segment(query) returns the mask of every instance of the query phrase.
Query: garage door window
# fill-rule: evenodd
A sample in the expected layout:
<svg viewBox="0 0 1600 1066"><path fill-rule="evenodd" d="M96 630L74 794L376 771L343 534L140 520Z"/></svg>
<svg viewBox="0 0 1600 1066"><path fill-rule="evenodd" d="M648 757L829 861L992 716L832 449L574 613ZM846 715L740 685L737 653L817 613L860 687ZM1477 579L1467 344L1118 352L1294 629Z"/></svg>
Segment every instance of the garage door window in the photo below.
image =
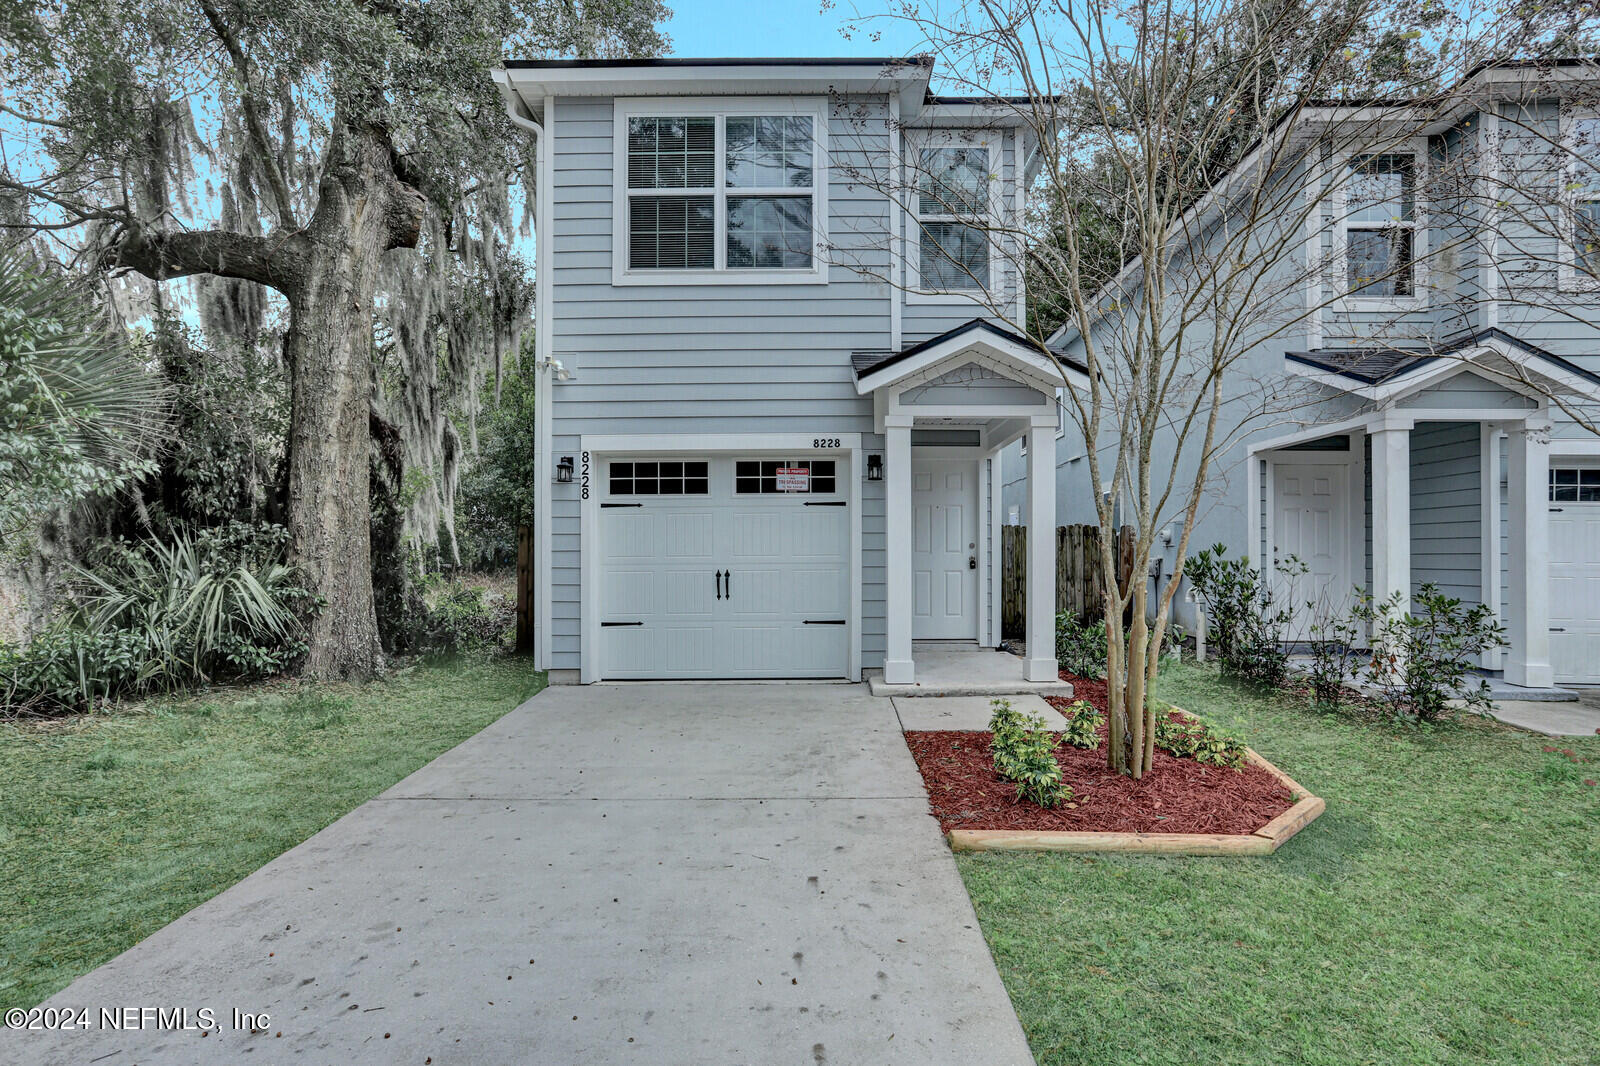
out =
<svg viewBox="0 0 1600 1066"><path fill-rule="evenodd" d="M662 496L705 495L709 493L708 461L640 461L636 462L611 462L608 467L610 495Z"/></svg>
<svg viewBox="0 0 1600 1066"><path fill-rule="evenodd" d="M1549 470L1549 501L1554 502L1600 502L1600 469L1565 468Z"/></svg>
<svg viewBox="0 0 1600 1066"><path fill-rule="evenodd" d="M759 460L737 460L735 468L735 492L742 495L785 493L780 487L778 470L799 468L809 471L808 490L809 494L831 494L836 492L836 462L832 460L808 460L763 459Z"/></svg>

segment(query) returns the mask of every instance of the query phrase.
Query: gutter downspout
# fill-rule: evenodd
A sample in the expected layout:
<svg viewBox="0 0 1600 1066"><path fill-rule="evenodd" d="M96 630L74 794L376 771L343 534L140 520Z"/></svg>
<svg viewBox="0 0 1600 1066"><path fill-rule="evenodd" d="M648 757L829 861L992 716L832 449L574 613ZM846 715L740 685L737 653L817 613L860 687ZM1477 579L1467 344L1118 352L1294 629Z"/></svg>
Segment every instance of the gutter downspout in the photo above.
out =
<svg viewBox="0 0 1600 1066"><path fill-rule="evenodd" d="M532 118L503 70L492 73L504 99L507 116L514 125L530 132L534 138L536 186L534 191L535 285L536 454L534 458L535 501L534 552L536 572L534 576L535 608L535 670L549 670L552 644L550 590L552 543L550 459L552 447L551 419L553 374L551 350L553 339L548 310L550 305L548 191L550 187L547 143L544 127Z"/></svg>

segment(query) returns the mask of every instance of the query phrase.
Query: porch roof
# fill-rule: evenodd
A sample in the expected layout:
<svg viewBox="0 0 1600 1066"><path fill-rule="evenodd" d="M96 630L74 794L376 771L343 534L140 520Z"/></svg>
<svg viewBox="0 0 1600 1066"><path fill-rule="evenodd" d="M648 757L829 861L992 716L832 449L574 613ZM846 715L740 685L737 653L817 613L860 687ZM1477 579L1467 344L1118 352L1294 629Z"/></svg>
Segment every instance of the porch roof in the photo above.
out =
<svg viewBox="0 0 1600 1066"><path fill-rule="evenodd" d="M1285 359L1367 386L1391 383L1429 364L1461 352L1496 342L1526 358L1539 360L1600 386L1600 376L1571 361L1497 328L1481 330L1468 330L1455 334L1432 346L1372 346L1356 348L1331 348L1285 353Z"/></svg>
<svg viewBox="0 0 1600 1066"><path fill-rule="evenodd" d="M991 341L998 341L1035 358L1042 357L1081 374L1086 374L1087 367L1031 339L982 319L976 318L943 333L896 352L891 350L865 350L852 352L852 365L857 382L872 375L971 334L974 339L982 339L986 333Z"/></svg>

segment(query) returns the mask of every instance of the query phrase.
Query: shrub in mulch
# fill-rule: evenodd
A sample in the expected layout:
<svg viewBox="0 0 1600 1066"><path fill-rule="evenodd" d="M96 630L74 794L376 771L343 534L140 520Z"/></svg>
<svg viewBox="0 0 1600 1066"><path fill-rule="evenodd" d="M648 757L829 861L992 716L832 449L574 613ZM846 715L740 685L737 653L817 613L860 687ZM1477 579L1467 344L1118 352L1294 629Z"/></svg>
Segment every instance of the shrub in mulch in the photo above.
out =
<svg viewBox="0 0 1600 1066"><path fill-rule="evenodd" d="M988 732L931 731L909 733L905 736L928 789L931 807L943 831L955 829L1250 834L1293 805L1289 792L1270 774L1253 764L1237 770L1203 764L1157 750L1150 773L1137 782L1106 767L1105 730L1102 725L1100 746L1090 750L1061 745L1054 754L1074 797L1066 805L1048 810L1018 800L1016 785L995 774ZM1063 674L1075 687L1075 696L1105 711L1105 683ZM1064 712L1072 701L1050 701Z"/></svg>

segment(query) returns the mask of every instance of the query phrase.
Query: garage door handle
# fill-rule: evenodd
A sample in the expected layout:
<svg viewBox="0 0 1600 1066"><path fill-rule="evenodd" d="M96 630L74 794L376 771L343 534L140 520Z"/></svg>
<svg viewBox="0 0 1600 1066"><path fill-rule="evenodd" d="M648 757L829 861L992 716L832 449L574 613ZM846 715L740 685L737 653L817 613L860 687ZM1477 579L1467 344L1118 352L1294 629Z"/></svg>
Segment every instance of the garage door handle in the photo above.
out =
<svg viewBox="0 0 1600 1066"><path fill-rule="evenodd" d="M847 505L847 501L839 500L841 501L806 501L804 505L809 507L818 506L833 506L842 507Z"/></svg>
<svg viewBox="0 0 1600 1066"><path fill-rule="evenodd" d="M1548 632L1564 633L1566 630L1562 627L1551 627Z"/></svg>
<svg viewBox="0 0 1600 1066"><path fill-rule="evenodd" d="M725 598L731 602L731 568L724 573L724 584Z"/></svg>
<svg viewBox="0 0 1600 1066"><path fill-rule="evenodd" d="M722 571L719 570L714 573L714 580L716 588L716 598L721 601L722 598L721 584L722 576Z"/></svg>

